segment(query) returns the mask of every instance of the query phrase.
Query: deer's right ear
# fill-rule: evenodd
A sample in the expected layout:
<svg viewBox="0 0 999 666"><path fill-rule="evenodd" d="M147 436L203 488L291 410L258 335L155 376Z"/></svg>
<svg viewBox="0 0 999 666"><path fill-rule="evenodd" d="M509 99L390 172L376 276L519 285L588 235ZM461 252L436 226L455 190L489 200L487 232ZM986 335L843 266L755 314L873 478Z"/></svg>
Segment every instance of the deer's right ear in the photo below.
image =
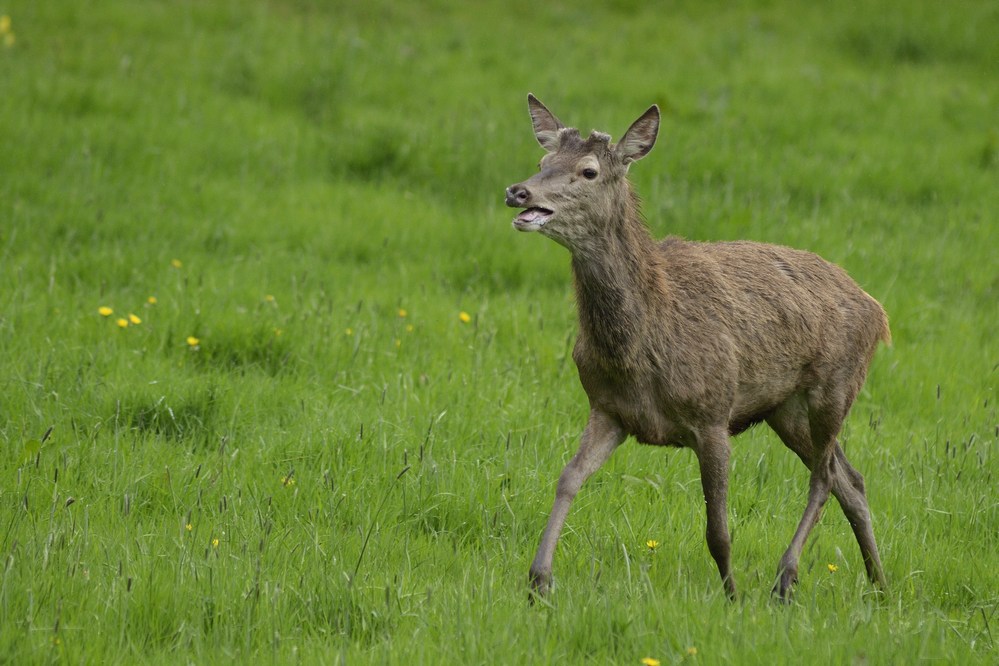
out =
<svg viewBox="0 0 999 666"><path fill-rule="evenodd" d="M529 93L528 98L529 109L536 139L546 151L551 152L557 148L558 130L563 129L564 125L533 95Z"/></svg>
<svg viewBox="0 0 999 666"><path fill-rule="evenodd" d="M637 120L632 124L617 145L615 149L625 165L642 158L651 150L656 141L660 123L660 112L657 105L653 105Z"/></svg>

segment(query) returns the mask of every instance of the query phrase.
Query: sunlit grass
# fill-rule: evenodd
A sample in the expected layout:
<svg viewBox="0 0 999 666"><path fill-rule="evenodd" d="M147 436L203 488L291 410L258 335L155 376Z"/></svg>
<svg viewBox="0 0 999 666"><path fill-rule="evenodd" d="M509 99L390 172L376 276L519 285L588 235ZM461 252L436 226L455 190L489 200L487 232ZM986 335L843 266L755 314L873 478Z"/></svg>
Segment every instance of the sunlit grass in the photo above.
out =
<svg viewBox="0 0 999 666"><path fill-rule="evenodd" d="M0 579L0 655L12 663L72 662L479 663L990 663L997 620L999 505L994 501L999 270L996 257L999 13L987 3L883 2L860 13L781 2L721 9L694 3L495 3L443 6L397 3L17 3L0 7L0 206ZM769 602L775 567L804 506L808 480L799 461L762 427L734 440L730 511L739 602L727 603L706 547L697 465L690 452L624 446L578 496L555 560L556 590L549 603L527 605L526 573L563 464L573 452L588 409L571 360L575 325L567 254L555 244L511 231L502 188L531 174L539 155L525 110L531 90L569 123L619 134L652 101L665 111L661 142L632 172L652 230L706 240L748 238L812 249L844 266L890 312L895 346L881 349L843 435L848 454L865 476L890 589L883 597L870 590L849 525L832 502L803 554L796 601L787 608Z"/></svg>

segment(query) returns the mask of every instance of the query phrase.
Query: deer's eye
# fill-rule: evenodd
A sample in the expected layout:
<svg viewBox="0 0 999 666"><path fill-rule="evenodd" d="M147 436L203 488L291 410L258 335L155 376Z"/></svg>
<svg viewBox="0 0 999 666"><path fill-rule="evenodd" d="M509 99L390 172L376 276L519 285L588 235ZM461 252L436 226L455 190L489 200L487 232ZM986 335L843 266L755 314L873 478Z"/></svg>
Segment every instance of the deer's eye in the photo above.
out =
<svg viewBox="0 0 999 666"><path fill-rule="evenodd" d="M591 180L595 179L599 175L596 169L590 168L586 168L582 170L582 174L586 179Z"/></svg>

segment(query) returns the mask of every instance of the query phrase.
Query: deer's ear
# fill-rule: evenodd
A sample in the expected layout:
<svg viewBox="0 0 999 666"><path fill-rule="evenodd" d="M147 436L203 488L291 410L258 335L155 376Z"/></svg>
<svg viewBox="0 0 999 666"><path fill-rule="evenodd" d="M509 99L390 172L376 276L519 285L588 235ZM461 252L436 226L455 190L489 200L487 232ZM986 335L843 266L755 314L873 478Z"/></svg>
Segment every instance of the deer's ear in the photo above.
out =
<svg viewBox="0 0 999 666"><path fill-rule="evenodd" d="M650 152L656 141L660 123L660 112L657 105L653 105L633 123L616 146L615 151L626 165L638 160Z"/></svg>
<svg viewBox="0 0 999 666"><path fill-rule="evenodd" d="M564 125L532 94L528 94L528 101L529 109L536 139L546 151L551 152L555 150L557 146L558 130L563 129Z"/></svg>

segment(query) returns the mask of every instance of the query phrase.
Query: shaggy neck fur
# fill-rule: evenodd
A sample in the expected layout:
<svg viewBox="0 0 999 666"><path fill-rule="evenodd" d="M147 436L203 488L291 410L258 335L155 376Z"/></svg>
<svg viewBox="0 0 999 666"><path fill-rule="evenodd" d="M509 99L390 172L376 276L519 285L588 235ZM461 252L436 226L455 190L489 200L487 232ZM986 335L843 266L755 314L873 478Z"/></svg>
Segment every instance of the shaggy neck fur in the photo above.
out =
<svg viewBox="0 0 999 666"><path fill-rule="evenodd" d="M573 251L572 266L581 332L605 364L625 369L635 364L649 316L649 303L645 295L650 294L655 250L655 244L639 214L639 201L628 184L628 196L617 198L621 203L609 220L600 221L598 228L604 233L582 247Z"/></svg>

